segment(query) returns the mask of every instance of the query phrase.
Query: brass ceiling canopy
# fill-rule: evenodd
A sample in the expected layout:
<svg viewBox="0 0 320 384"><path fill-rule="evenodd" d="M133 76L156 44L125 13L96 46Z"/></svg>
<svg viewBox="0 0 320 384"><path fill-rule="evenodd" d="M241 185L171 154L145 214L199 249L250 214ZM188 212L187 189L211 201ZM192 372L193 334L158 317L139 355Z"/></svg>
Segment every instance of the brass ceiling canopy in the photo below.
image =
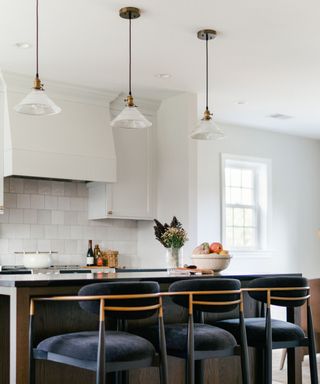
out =
<svg viewBox="0 0 320 384"><path fill-rule="evenodd" d="M207 40L212 40L216 37L217 33L215 30L207 29L202 30L198 31L197 36L199 39L204 40L209 39Z"/></svg>
<svg viewBox="0 0 320 384"><path fill-rule="evenodd" d="M136 19L140 17L140 9L135 7L123 7L125 8L121 8L119 12L120 17L121 17L125 19Z"/></svg>

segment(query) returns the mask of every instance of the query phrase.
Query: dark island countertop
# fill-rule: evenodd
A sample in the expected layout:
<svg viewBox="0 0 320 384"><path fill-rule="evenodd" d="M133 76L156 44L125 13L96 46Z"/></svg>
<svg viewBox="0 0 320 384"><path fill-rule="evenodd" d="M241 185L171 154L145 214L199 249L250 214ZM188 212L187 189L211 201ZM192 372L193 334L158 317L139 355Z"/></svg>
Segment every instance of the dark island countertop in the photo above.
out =
<svg viewBox="0 0 320 384"><path fill-rule="evenodd" d="M263 274L259 273L255 274L232 274L224 273L212 275L192 275L170 274L164 271L160 272L155 271L151 272L143 271L139 272L104 273L88 273L40 274L14 275L0 275L0 287L56 287L82 285L96 282L119 281L143 281L152 280L167 284L181 279L198 278L233 278L241 280L239 281L250 280L260 277L283 276L301 276L301 273L285 273Z"/></svg>

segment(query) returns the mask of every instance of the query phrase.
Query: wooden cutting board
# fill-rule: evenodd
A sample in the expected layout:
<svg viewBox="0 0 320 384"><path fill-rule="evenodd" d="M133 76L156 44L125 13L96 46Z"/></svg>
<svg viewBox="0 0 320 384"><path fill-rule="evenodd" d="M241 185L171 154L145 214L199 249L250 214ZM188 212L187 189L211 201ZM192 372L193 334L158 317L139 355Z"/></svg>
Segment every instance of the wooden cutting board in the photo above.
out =
<svg viewBox="0 0 320 384"><path fill-rule="evenodd" d="M209 269L203 269L193 268L195 269L180 267L175 269L179 270L188 271L188 272L193 273L198 273L211 275L214 274L213 270Z"/></svg>

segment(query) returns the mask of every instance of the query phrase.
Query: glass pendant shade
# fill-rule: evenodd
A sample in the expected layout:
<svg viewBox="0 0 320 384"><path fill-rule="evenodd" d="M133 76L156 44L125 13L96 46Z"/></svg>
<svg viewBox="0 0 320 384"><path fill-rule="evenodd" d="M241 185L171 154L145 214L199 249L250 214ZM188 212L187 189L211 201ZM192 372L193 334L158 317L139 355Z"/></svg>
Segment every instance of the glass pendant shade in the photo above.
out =
<svg viewBox="0 0 320 384"><path fill-rule="evenodd" d="M48 115L58 114L61 110L46 94L44 91L43 86L39 77L39 0L36 0L36 75L34 81L34 86L31 92L14 108L16 112L35 116Z"/></svg>
<svg viewBox="0 0 320 384"><path fill-rule="evenodd" d="M193 139L202 140L215 140L223 138L225 136L222 130L216 125L212 119L206 120L207 119L202 119L197 127L193 132L190 137Z"/></svg>
<svg viewBox="0 0 320 384"><path fill-rule="evenodd" d="M116 118L111 122L111 126L113 127L122 128L133 129L146 128L152 126L152 123L146 119L138 109L136 106L126 106Z"/></svg>
<svg viewBox="0 0 320 384"><path fill-rule="evenodd" d="M43 89L37 89L33 88L29 94L15 107L15 111L23 114L36 115L52 115L61 112L61 108L59 107L48 97Z"/></svg>
<svg viewBox="0 0 320 384"><path fill-rule="evenodd" d="M222 130L216 125L212 119L212 115L209 110L209 87L208 83L209 77L209 64L208 45L208 41L214 39L216 36L216 30L206 29L205 30L201 30L197 33L197 37L201 40L205 40L206 44L206 87L205 91L206 101L206 107L203 118L200 122L196 128L192 133L190 137L197 140L215 140L223 138L225 136Z"/></svg>
<svg viewBox="0 0 320 384"><path fill-rule="evenodd" d="M152 123L146 119L144 115L140 112L134 102L132 94L132 84L131 77L132 79L131 68L132 57L131 52L131 21L140 17L140 9L133 7L125 7L120 9L119 13L120 17L129 21L129 90L127 98L125 99L126 105L124 109L120 113L111 123L112 127L120 128L133 129L141 129L151 127Z"/></svg>

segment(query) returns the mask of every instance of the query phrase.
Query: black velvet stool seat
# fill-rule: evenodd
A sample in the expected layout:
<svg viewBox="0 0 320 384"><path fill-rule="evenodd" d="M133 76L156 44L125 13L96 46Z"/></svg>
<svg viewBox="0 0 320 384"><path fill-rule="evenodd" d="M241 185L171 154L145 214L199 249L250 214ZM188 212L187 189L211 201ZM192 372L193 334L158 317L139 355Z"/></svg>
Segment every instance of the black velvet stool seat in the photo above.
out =
<svg viewBox="0 0 320 384"><path fill-rule="evenodd" d="M105 384L107 372L118 372L116 380L121 381L120 373L131 369L155 366L160 366L160 383L167 384L167 365L164 328L162 316L162 300L158 283L152 282L129 283L125 282L115 283L100 283L87 285L80 289L79 296L46 298L33 298L31 304L30 329L30 384L35 383L34 366L35 360L48 360L89 370L96 372L96 384ZM42 340L37 346L33 346L34 335L33 328L34 304L38 301L52 301L54 300L62 301L71 300L77 300L82 308L87 312L99 315L99 331L83 331L56 335ZM126 320L147 318L156 314L158 312L158 323L156 327L159 347L157 351L151 342L140 336L125 331L121 325ZM105 318L117 320L118 330L105 330Z"/></svg>
<svg viewBox="0 0 320 384"><path fill-rule="evenodd" d="M245 329L243 321L240 288L240 281L233 279L222 279L195 279L178 281L169 286L169 294L174 303L187 309L189 314L188 319L188 323L181 323L165 324L165 330L167 349L167 354L182 359L186 360L186 382L190 384L194 383L199 384L203 383L203 371L201 368L201 361L205 359L230 356L241 353L243 383L249 383L248 372L248 357L246 341ZM241 322L239 333L241 336L241 341L239 345L234 336L229 332L214 326L200 322L194 322L193 314L207 312L215 313L232 311L240 306L239 317ZM159 348L156 327L152 326L145 329L136 331L152 342L158 351ZM195 365L199 368L195 370Z"/></svg>
<svg viewBox="0 0 320 384"><path fill-rule="evenodd" d="M309 350L311 381L312 384L318 384L317 370L313 329L311 309L309 303L309 291L307 279L300 277L255 278L249 285L248 292L251 297L261 302L263 306L267 305L266 316L255 318L246 318L245 322L247 334L248 345L255 348L259 349L264 357L262 375L258 371L258 376L267 384L272 384L272 349L283 348L293 348L301 346L308 346ZM286 321L271 319L270 304L290 308L298 307L304 304L307 300L308 331L307 329L307 336L299 325ZM238 341L240 337L238 330L239 324L238 319L228 319L215 322L216 325L233 334ZM288 368L288 383L290 381Z"/></svg>

